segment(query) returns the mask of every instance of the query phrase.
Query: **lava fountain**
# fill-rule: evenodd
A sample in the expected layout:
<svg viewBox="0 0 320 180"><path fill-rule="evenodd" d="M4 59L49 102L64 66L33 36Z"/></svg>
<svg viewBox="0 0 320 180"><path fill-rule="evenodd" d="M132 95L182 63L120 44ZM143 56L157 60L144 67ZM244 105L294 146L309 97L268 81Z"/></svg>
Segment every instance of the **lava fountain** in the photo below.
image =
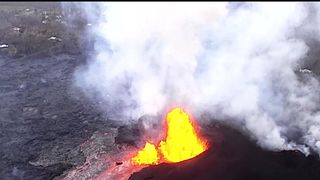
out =
<svg viewBox="0 0 320 180"><path fill-rule="evenodd" d="M165 139L160 142L157 146L151 143L146 142L145 147L136 154L131 160L133 164L138 165L153 165L158 164L162 162L172 163L179 162L192 158L207 150L207 142L200 137L195 128L195 122L191 120L191 119L187 112L180 108L175 108L169 112L166 117L166 135Z"/></svg>

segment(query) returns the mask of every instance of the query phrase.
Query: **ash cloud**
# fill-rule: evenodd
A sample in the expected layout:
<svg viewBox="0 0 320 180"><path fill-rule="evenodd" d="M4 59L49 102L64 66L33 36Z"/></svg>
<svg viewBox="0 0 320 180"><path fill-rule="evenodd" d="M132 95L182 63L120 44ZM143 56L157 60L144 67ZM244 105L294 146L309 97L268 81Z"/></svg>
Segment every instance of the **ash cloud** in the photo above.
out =
<svg viewBox="0 0 320 180"><path fill-rule="evenodd" d="M132 3L122 3L96 3L94 7L83 4L86 13L95 21L88 33L96 39L94 56L88 59L88 64L77 71L75 75L77 85L83 89L90 97L102 99L109 115L120 115L127 118L136 119L145 114L155 115L161 113L167 108L173 105L181 105L190 108L198 114L208 112L218 119L228 121L249 133L261 146L271 150L283 150L296 149L308 154L311 149L320 153L320 142L319 81L314 73L302 68L308 60L308 54L312 48L305 39L319 39L319 31L317 27L319 19L319 4L285 3L175 3L164 2L144 3L140 2ZM99 15L94 15L93 10L96 5L100 11ZM312 22L310 13L314 14Z"/></svg>

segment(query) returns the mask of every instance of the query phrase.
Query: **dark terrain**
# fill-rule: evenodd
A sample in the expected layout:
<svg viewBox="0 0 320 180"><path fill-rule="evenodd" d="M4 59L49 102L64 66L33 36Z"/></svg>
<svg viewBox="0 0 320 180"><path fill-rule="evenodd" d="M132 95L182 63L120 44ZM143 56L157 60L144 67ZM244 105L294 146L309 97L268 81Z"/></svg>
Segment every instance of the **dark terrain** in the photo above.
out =
<svg viewBox="0 0 320 180"><path fill-rule="evenodd" d="M0 3L0 153L0 179L7 180L19 179L28 180L35 180L60 179L66 177L67 173L75 169L76 175L69 174L68 179L92 179L94 175L103 173L110 164L117 164L112 161L103 161L110 156L121 152L121 148L134 147L139 139L139 127L120 125L106 118L105 113L98 108L98 103L88 99L74 84L73 76L78 67L86 63L87 56L92 46L92 42L84 38L89 22L84 17L84 13L76 9L67 13L63 12L59 3L20 3ZM131 179L255 179L297 179L320 180L320 161L316 155L306 156L299 152L294 151L272 152L261 149L245 135L227 126L213 123L205 127L203 134L211 140L211 148L197 158L176 164L161 164L157 166L147 167L140 172L132 174ZM311 51L309 62L306 66L318 76L320 72L317 47ZM77 171L76 167L86 167L87 172ZM319 42L309 42L318 47ZM117 166L122 166L120 161Z"/></svg>
<svg viewBox="0 0 320 180"><path fill-rule="evenodd" d="M79 21L73 20L67 27L59 3L0 3L0 43L9 46L0 48L0 128L0 179L8 180L15 179L51 179L71 167L82 163L86 160L78 146L95 131L99 128L103 128L106 121L81 95L73 86L73 74L76 67L85 62L85 57L82 51L86 48L81 43L80 34L84 32L86 22L75 12L68 16L77 16ZM60 39L48 39L55 36Z"/></svg>
<svg viewBox="0 0 320 180"><path fill-rule="evenodd" d="M132 180L150 179L159 180L165 179L202 180L209 180L213 179L226 180L283 180L287 179L294 180L302 180L306 179L311 180L315 180L320 179L320 162L317 156L311 155L307 157L301 153L296 151L288 151L276 152L266 151L258 147L245 136L238 131L225 125L216 122L216 123L210 125L206 125L203 134L209 142L210 146L209 150L201 154L196 158L175 164L162 164L145 168L138 172L132 174L130 178Z"/></svg>

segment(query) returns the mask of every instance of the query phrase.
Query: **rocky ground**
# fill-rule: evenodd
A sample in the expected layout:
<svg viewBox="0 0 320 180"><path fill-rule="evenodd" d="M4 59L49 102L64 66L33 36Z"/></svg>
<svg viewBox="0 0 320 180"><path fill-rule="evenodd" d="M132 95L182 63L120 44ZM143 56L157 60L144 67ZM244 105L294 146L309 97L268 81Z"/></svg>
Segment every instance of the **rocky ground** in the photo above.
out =
<svg viewBox="0 0 320 180"><path fill-rule="evenodd" d="M85 162L85 153L79 146L96 131L106 126L105 118L89 103L73 85L73 74L76 67L85 62L85 57L82 50L88 47L79 34L83 34L87 24L84 19L80 24L81 17L75 12L67 16L79 16L77 20L67 23L59 3L0 3L0 95L1 99L0 104L0 179L8 180L15 179L50 179L61 174L65 170Z"/></svg>
<svg viewBox="0 0 320 180"><path fill-rule="evenodd" d="M144 167L134 167L127 161L136 149L141 132L140 125L127 126L106 118L104 112L97 108L97 102L89 101L80 90L74 86L73 75L77 68L86 62L87 54L92 46L92 42L83 38L89 24L80 11L76 9L67 13L63 11L59 3L21 3L0 3L0 154L0 179L8 180L17 179L35 180L60 179L128 179L131 175L131 179L154 179L201 178L201 173L213 172L207 178L232 179L236 177L251 179L302 179L307 176L311 179L320 179L320 168L319 161L316 156L306 157L298 152L268 152L259 148L245 136L227 126L221 126L215 123L204 130L204 135L212 140L212 148L197 161L189 161L174 165L168 165L164 164L152 167L147 167L139 173L132 173ZM319 62L316 57L307 67L319 76ZM319 51L311 51L313 57ZM200 161L207 158L209 161Z"/></svg>

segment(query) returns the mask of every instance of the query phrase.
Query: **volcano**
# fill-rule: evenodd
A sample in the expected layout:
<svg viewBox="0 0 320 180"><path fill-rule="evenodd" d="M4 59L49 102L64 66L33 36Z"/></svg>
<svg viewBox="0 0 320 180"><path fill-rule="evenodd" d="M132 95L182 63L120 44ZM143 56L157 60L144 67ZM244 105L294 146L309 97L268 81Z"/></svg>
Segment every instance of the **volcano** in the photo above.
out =
<svg viewBox="0 0 320 180"><path fill-rule="evenodd" d="M52 2L34 3L0 2L0 180L144 180L148 179L171 180L316 180L320 180L320 95L320 31L320 5L315 3L253 3L193 3L189 4L115 3L68 3ZM173 104L178 107L165 110Z"/></svg>
<svg viewBox="0 0 320 180"><path fill-rule="evenodd" d="M210 145L207 150L195 157L178 163L161 163L157 165L151 165L131 174L129 180L137 180L154 179L158 180L167 179L171 180L178 179L183 179L194 180L192 179L207 180L215 179L224 180L246 180L250 179L259 180L266 180L271 179L276 180L291 179L295 180L310 179L318 179L320 176L320 163L317 155L309 155L307 157L298 151L289 151L273 152L267 151L255 145L254 141L248 140L247 136L237 129L232 128L228 125L216 122L206 126L201 131L204 137Z"/></svg>
<svg viewBox="0 0 320 180"><path fill-rule="evenodd" d="M139 180L154 179L158 180L167 179L169 180L182 179L194 180L192 179L207 180L215 179L224 180L246 180L251 179L266 180L270 179L281 180L286 179L301 180L305 178L312 180L317 180L320 176L320 162L319 158L315 153L307 156L298 151L285 151L275 152L266 150L260 147L243 132L223 122L215 121L208 121L211 123L200 123L196 126L202 139L206 142L208 149L194 157L178 162L159 161L153 164L154 161L139 165L132 163L131 158L136 156L139 151L144 150L153 152L157 152L157 146L150 143L146 146L140 146L134 147L121 139L133 136L137 137L133 141L137 142L142 141L141 144L147 144L139 136L135 135L135 129L139 130L138 126L126 127L127 134L123 133L117 135L114 149L110 151L101 153L93 153L92 156L97 156L97 158L89 158L86 163L68 172L61 177L65 180L74 180L80 178L106 180L110 179L125 180ZM157 157L152 152L150 157ZM134 145L134 142L129 143Z"/></svg>

